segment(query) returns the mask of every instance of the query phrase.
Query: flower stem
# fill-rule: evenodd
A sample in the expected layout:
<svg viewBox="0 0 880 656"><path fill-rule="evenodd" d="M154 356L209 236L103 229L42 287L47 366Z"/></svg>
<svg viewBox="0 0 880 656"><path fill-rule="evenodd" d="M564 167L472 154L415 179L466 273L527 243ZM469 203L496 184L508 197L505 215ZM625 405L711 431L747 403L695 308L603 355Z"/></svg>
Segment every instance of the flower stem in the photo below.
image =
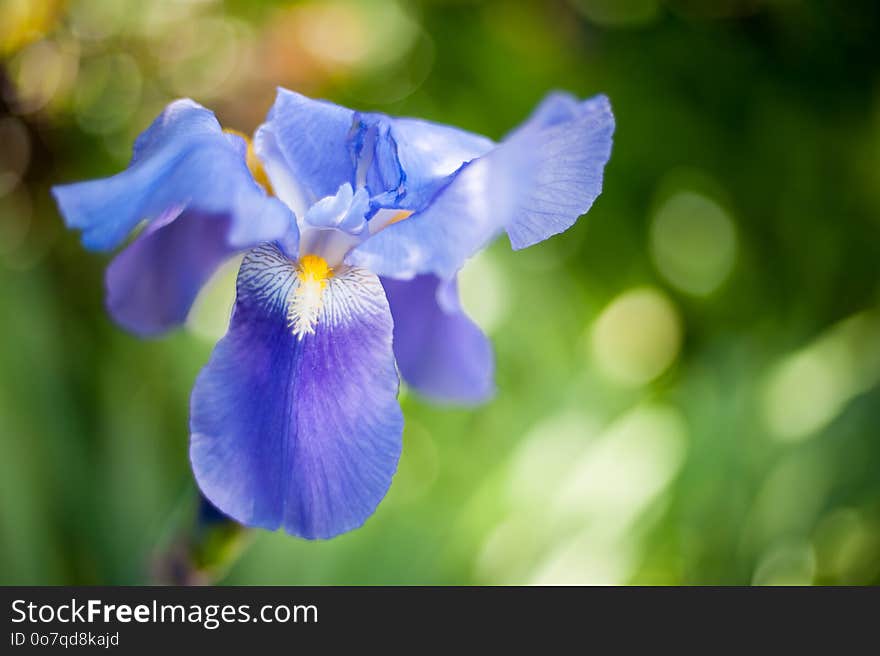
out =
<svg viewBox="0 0 880 656"><path fill-rule="evenodd" d="M189 511L182 514L182 521L175 522L184 529L176 531L157 552L151 563L151 576L153 583L161 585L212 585L221 580L250 544L252 532L221 513L204 497L199 493L196 503L189 502Z"/></svg>

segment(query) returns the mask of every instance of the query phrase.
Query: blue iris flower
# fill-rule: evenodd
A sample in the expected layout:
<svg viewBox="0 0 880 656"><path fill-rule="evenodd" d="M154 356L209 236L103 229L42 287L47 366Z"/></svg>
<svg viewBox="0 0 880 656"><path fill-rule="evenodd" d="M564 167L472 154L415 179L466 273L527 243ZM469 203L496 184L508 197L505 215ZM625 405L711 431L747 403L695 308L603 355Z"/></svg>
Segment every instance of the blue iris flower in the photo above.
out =
<svg viewBox="0 0 880 656"><path fill-rule="evenodd" d="M493 394L493 358L490 343L459 305L455 276L465 261L505 231L514 249L524 248L570 228L599 195L615 124L605 96L582 101L561 93L550 94L524 123L499 142L453 128L420 120L359 112L280 89L274 106L249 147L246 139L223 131L212 113L190 100L174 101L137 140L129 168L114 177L57 187L53 191L68 226L82 231L85 247L104 251L118 246L143 222L143 227L108 267L106 279L108 311L122 326L140 335L158 334L183 322L199 289L222 261L244 251L230 326L195 383L191 400L191 462L200 490L217 508L241 523L310 538L329 538L362 525L388 491L400 455L403 420L397 397L400 376L425 397L443 402L478 403Z"/></svg>

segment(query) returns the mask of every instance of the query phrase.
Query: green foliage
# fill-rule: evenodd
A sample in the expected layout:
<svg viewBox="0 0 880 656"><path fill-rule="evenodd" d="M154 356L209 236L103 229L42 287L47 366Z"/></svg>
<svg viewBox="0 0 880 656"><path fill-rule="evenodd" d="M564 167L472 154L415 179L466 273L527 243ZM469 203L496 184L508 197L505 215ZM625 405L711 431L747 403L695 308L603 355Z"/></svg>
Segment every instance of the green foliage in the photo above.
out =
<svg viewBox="0 0 880 656"><path fill-rule="evenodd" d="M232 584L307 584L605 582L654 584L880 583L880 104L875 45L880 37L877 5L802 0L704 3L673 1L389 2L351 3L193 3L182 18L163 3L74 2L25 40L0 34L5 108L0 123L0 300L0 583L130 584L147 581L155 551L188 525L177 508L193 497L187 457L188 393L230 303L231 290L212 295L188 329L158 341L139 341L113 326L103 311L101 275L108 258L85 252L63 227L47 193L52 183L109 174L124 167L133 138L171 97L187 94L213 108L228 127L253 130L268 107L277 83L354 106L450 122L500 139L551 88L610 95L618 127L602 197L572 231L517 254L502 240L464 269L461 285L465 303L496 344L498 395L483 408L435 408L407 394L403 457L391 493L364 528L326 543L260 532L223 580ZM205 540L201 564L226 561L226 540Z"/></svg>

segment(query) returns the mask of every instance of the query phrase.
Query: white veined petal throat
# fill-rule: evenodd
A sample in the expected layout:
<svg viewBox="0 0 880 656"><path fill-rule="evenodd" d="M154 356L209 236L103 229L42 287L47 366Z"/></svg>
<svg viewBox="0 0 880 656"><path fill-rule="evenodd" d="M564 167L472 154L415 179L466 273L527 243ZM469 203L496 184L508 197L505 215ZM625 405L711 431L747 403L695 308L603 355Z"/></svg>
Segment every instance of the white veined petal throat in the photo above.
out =
<svg viewBox="0 0 880 656"><path fill-rule="evenodd" d="M324 304L324 292L326 288L328 279L333 275L333 271L328 265L325 259L312 253L300 258L297 269L297 284L290 297L288 308L288 324L295 336L301 340L306 335L313 335Z"/></svg>

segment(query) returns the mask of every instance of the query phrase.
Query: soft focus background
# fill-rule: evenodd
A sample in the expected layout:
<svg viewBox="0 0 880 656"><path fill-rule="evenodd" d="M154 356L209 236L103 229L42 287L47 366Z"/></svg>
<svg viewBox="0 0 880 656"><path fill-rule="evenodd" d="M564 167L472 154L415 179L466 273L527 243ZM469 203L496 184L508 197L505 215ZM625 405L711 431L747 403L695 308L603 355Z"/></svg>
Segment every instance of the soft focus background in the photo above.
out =
<svg viewBox="0 0 880 656"><path fill-rule="evenodd" d="M151 563L186 523L195 498L187 457L188 390L224 325L232 298L233 262L202 295L185 329L159 341L139 341L113 326L102 309L102 271L109 257L87 253L64 228L48 193L50 184L112 174L126 165L134 138L171 99L187 95L214 109L224 126L253 131L280 85L359 108L430 118L500 138L551 88L611 96L618 129L602 197L574 230L517 254L502 240L468 264L462 275L463 302L496 344L498 395L477 409L435 408L404 392L404 455L388 498L362 529L325 543L260 532L221 581L236 584L640 583L645 584L879 584L880 580L880 33L880 3L830 0L568 0L520 2L281 2L140 0L0 1L0 580L7 584L129 584L150 581Z"/></svg>

